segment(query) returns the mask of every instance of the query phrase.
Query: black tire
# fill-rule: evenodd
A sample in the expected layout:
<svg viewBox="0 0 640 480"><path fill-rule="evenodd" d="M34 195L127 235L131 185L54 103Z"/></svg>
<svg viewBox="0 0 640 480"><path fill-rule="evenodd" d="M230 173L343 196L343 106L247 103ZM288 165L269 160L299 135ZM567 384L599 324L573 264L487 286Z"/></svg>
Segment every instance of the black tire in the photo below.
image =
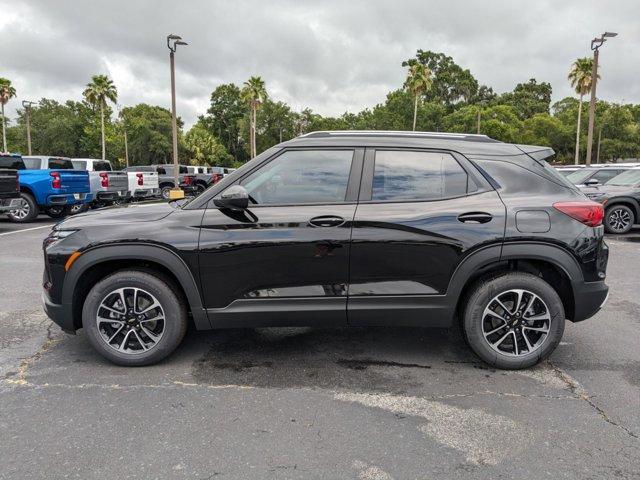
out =
<svg viewBox="0 0 640 480"><path fill-rule="evenodd" d="M196 190L195 195L197 196L203 193L207 188L207 186L202 183L197 183L195 184Z"/></svg>
<svg viewBox="0 0 640 480"><path fill-rule="evenodd" d="M620 204L611 206L606 209L604 221L605 231L612 234L624 234L629 232L632 228L636 220L635 215L632 209L625 205Z"/></svg>
<svg viewBox="0 0 640 480"><path fill-rule="evenodd" d="M558 345L563 335L565 322L565 311L561 300L556 291L549 284L539 277L525 272L512 272L484 278L475 283L467 297L461 320L463 333L466 341L471 348L483 361L492 366L503 369L521 369L531 367L549 356ZM489 304L496 296L514 289L522 289L537 295L547 308L550 319L547 336L537 348L528 353L523 353L517 356L513 356L493 350L483 333L484 313ZM503 335L501 330L497 335Z"/></svg>
<svg viewBox="0 0 640 480"><path fill-rule="evenodd" d="M91 208L88 204L76 204L71 206L70 205L69 214L70 215L74 215L86 212Z"/></svg>
<svg viewBox="0 0 640 480"><path fill-rule="evenodd" d="M34 197L30 193L21 192L20 195L23 206L18 210L10 210L7 214L8 218L13 222L18 223L27 223L35 219L39 214L39 208L35 201Z"/></svg>
<svg viewBox="0 0 640 480"><path fill-rule="evenodd" d="M69 215L71 211L71 206L53 206L45 209L45 214L51 218L56 219L63 218Z"/></svg>
<svg viewBox="0 0 640 480"><path fill-rule="evenodd" d="M136 270L118 271L106 277L94 285L86 297L82 311L82 323L86 336L90 343L100 354L113 363L124 366L142 366L157 363L171 354L182 341L186 332L188 323L187 308L181 296L177 294L171 281L159 274ZM98 309L101 303L110 293L120 288L139 288L153 295L161 306L165 316L164 328L161 338L153 347L140 353L126 353L120 352L108 345L99 330L97 322Z"/></svg>
<svg viewBox="0 0 640 480"><path fill-rule="evenodd" d="M169 185L165 185L161 187L161 197L165 200L169 200L170 194L170 192L173 188L173 186Z"/></svg>

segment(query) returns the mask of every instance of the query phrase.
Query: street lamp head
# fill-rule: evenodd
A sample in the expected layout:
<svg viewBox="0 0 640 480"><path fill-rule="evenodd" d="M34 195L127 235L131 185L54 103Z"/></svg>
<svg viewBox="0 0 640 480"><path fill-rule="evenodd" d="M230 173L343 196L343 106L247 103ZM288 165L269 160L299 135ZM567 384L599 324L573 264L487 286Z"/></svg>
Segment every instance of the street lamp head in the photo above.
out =
<svg viewBox="0 0 640 480"><path fill-rule="evenodd" d="M168 40L181 40L182 37L178 35L173 34L169 34L167 37Z"/></svg>
<svg viewBox="0 0 640 480"><path fill-rule="evenodd" d="M188 45L188 43L180 40L179 40L175 42L174 45Z"/></svg>
<svg viewBox="0 0 640 480"><path fill-rule="evenodd" d="M604 38L610 38L615 37L619 34L615 32L605 32L603 35Z"/></svg>

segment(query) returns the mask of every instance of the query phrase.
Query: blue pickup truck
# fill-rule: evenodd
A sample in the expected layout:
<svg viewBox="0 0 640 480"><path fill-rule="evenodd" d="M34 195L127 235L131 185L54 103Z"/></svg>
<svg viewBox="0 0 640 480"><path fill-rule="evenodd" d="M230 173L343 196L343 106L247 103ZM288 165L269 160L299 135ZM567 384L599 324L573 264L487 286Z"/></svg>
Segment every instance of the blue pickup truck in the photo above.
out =
<svg viewBox="0 0 640 480"><path fill-rule="evenodd" d="M88 171L81 171L73 170L73 165L69 159L57 157L38 157L40 161L37 165L33 162L28 164L29 158L23 159L20 155L10 154L1 154L0 159L10 157L14 169L18 171L20 190L20 198L17 203L17 208L10 210L7 214L10 220L19 223L28 222L36 218L41 211L53 218L62 218L68 214L72 205L88 203L92 200L90 192L89 175Z"/></svg>

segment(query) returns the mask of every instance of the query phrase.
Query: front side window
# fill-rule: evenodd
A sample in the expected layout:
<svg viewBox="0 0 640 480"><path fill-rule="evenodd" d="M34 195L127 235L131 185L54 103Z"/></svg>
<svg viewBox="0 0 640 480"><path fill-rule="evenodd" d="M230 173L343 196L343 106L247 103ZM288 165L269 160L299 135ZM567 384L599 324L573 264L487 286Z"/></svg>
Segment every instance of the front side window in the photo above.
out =
<svg viewBox="0 0 640 480"><path fill-rule="evenodd" d="M375 156L375 162L372 192L372 201L406 201L435 200L467 194L468 175L456 160L450 154L435 152L395 151L377 150Z"/></svg>
<svg viewBox="0 0 640 480"><path fill-rule="evenodd" d="M331 203L344 202L354 150L300 150L285 152L243 180L242 185L247 189L253 202L260 205L290 204Z"/></svg>

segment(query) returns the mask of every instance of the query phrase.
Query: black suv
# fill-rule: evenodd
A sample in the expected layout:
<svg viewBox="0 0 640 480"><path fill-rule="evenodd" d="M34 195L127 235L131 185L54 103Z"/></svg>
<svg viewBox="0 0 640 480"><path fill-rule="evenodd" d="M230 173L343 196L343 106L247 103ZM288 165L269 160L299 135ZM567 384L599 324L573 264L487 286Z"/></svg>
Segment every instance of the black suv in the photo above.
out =
<svg viewBox="0 0 640 480"><path fill-rule="evenodd" d="M640 166L626 171L611 179L601 186L583 187L582 190L589 198L602 204L605 208L604 226L608 233L619 234L628 233L634 225L640 223Z"/></svg>
<svg viewBox="0 0 640 480"><path fill-rule="evenodd" d="M446 327L459 318L467 342L480 358L491 365L512 369L528 367L551 354L560 341L566 319L576 322L593 316L605 301L608 289L604 282L609 249L603 240L602 205L590 201L543 160L554 153L550 148L506 144L478 135L346 131L310 133L267 150L194 199L154 205L133 206L83 214L59 223L45 241L44 301L46 313L68 333L83 327L92 346L111 361L123 365L147 365L166 357L181 343L190 317L197 329L280 326L397 326Z"/></svg>

